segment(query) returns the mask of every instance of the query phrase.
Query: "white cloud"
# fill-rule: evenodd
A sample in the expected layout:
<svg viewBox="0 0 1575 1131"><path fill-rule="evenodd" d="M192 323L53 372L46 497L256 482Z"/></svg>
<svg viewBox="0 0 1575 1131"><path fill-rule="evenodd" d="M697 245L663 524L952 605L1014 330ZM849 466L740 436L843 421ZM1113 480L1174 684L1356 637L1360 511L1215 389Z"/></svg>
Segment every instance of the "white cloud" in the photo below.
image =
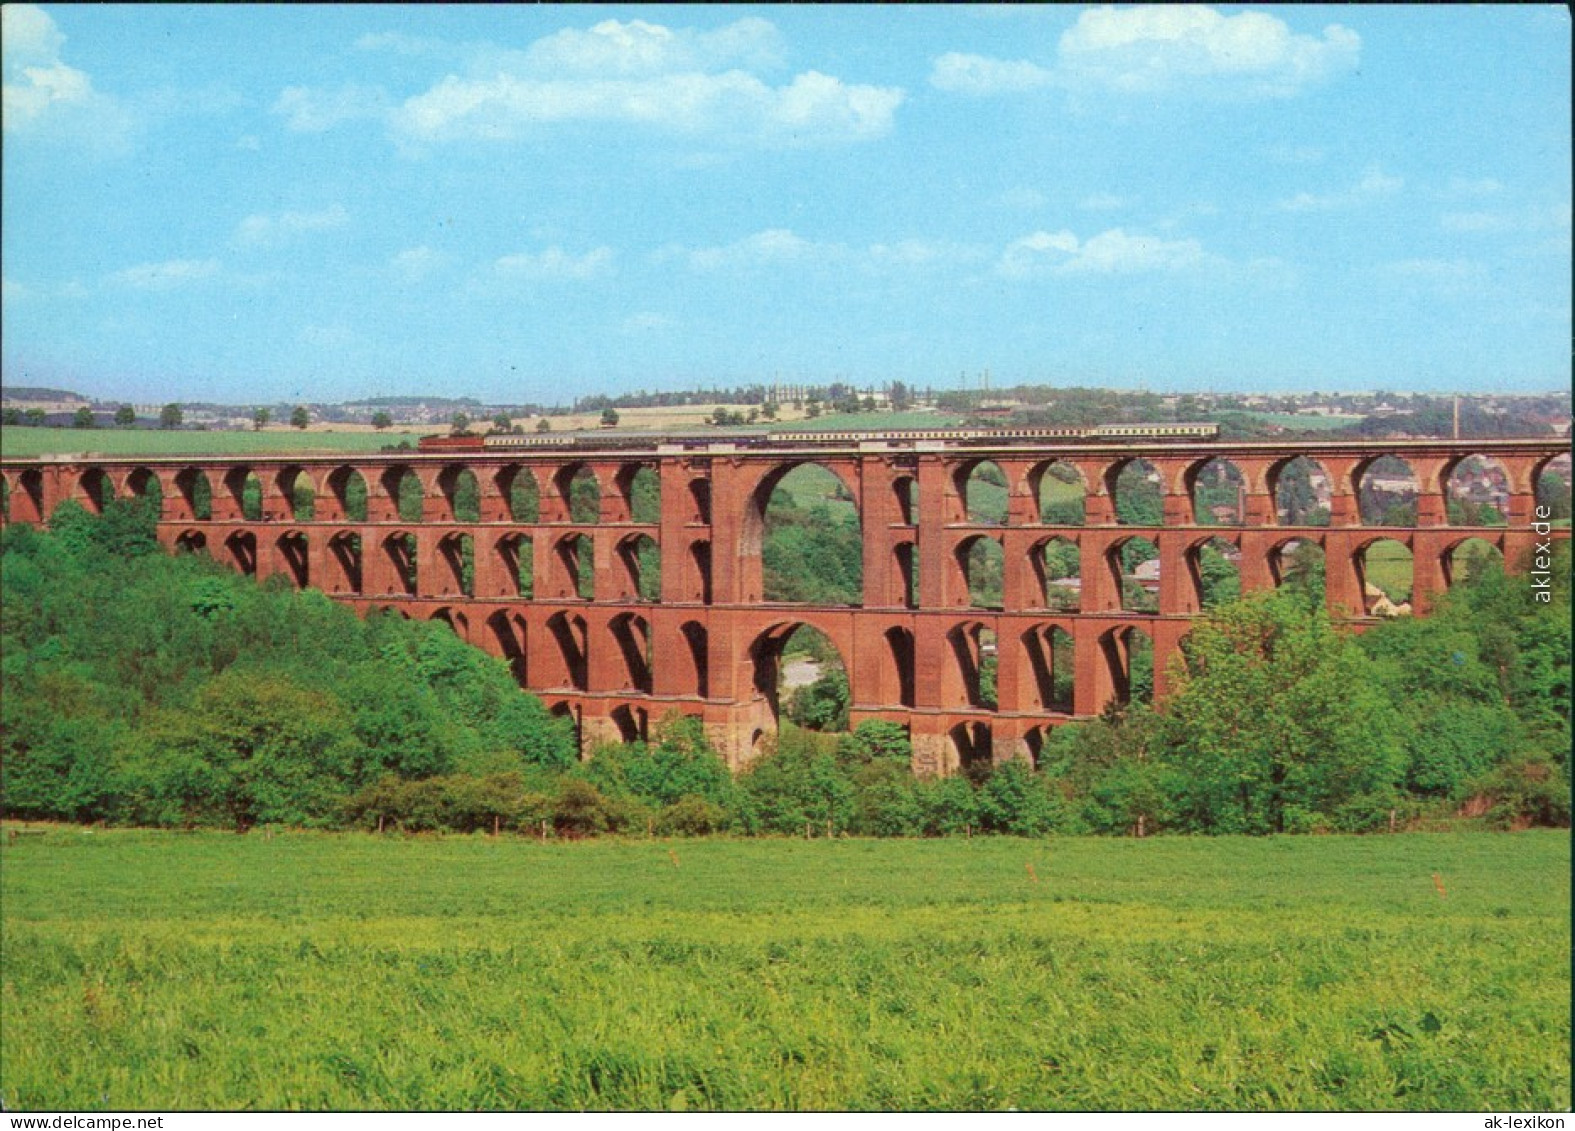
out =
<svg viewBox="0 0 1575 1131"><path fill-rule="evenodd" d="M1457 177L1451 179L1446 190L1448 195L1456 197L1483 197L1497 195L1505 189L1501 182L1493 178L1465 178Z"/></svg>
<svg viewBox="0 0 1575 1131"><path fill-rule="evenodd" d="M61 141L105 153L121 153L128 149L134 118L119 101L95 90L88 74L63 62L59 54L67 41L48 14L32 4L6 4L0 7L0 70L3 74L3 86L0 90L0 119L5 133L14 137Z"/></svg>
<svg viewBox="0 0 1575 1131"><path fill-rule="evenodd" d="M799 237L789 229L768 229L751 235L729 245L689 250L686 254L689 265L694 269L702 271L755 266L765 263L791 261L802 261L812 257L823 258L838 251L833 245L816 244Z"/></svg>
<svg viewBox="0 0 1575 1131"><path fill-rule="evenodd" d="M538 253L519 253L501 257L494 262L494 272L498 277L508 279L549 280L557 279L586 280L611 271L614 255L613 251L605 246L596 248L580 256L570 255L555 244Z"/></svg>
<svg viewBox="0 0 1575 1131"><path fill-rule="evenodd" d="M1108 193L1097 193L1084 198L1078 203L1081 209L1092 211L1106 211L1119 209L1125 207L1127 202L1124 198Z"/></svg>
<svg viewBox="0 0 1575 1131"><path fill-rule="evenodd" d="M711 32L669 28L637 19L624 23L610 18L586 30L568 28L533 43L524 54L528 66L549 73L575 72L603 76L645 76L681 71L710 70L738 63L750 67L772 67L780 64L783 49L777 29L765 19L747 18Z"/></svg>
<svg viewBox="0 0 1575 1131"><path fill-rule="evenodd" d="M349 215L342 205L335 204L319 212L286 212L275 214L254 214L241 221L234 234L234 242L243 246L255 247L272 246L285 242L288 238L302 233L326 231L343 227L348 223Z"/></svg>
<svg viewBox="0 0 1575 1131"><path fill-rule="evenodd" d="M1024 60L1001 60L973 54L950 52L935 59L929 79L931 85L941 90L978 96L1029 91L1050 85L1055 80L1052 72L1034 63Z"/></svg>
<svg viewBox="0 0 1575 1131"><path fill-rule="evenodd" d="M780 66L783 48L776 28L766 20L748 17L711 31L667 27L642 20L605 20L586 29L567 28L518 50L487 44L449 45L392 33L365 35L356 44L364 50L390 50L411 56L450 54L467 64L399 103L382 89L348 84L332 90L300 86L284 89L272 108L296 131L318 132L357 120L383 120L396 141L409 148L467 140L510 141L546 125L570 123L620 123L724 142L788 147L869 140L886 134L905 95L902 89L850 83L812 70L781 84L769 84L753 72Z"/></svg>
<svg viewBox="0 0 1575 1131"><path fill-rule="evenodd" d="M1467 259L1412 258L1384 263L1379 269L1381 276L1392 285L1412 290L1422 290L1439 296L1458 297L1480 293L1487 280L1487 273L1482 264Z"/></svg>
<svg viewBox="0 0 1575 1131"><path fill-rule="evenodd" d="M1440 218L1440 226L1447 231L1466 234L1531 233L1562 230L1567 232L1572 224L1568 205L1495 210L1480 210L1444 213Z"/></svg>
<svg viewBox="0 0 1575 1131"><path fill-rule="evenodd" d="M5 66L48 65L58 61L59 54L65 43L65 37L58 29L49 15L35 5L27 4L7 4L0 11L0 34L4 34L0 48L3 52Z"/></svg>
<svg viewBox="0 0 1575 1131"><path fill-rule="evenodd" d="M987 256L989 251L970 245L918 239L905 239L889 244L874 244L868 250L868 260L871 266L878 268L891 267L908 270L976 261Z"/></svg>
<svg viewBox="0 0 1575 1131"><path fill-rule="evenodd" d="M1175 271L1201 266L1211 261L1196 239L1164 240L1152 236L1132 235L1117 227L1082 241L1067 229L1052 233L1041 230L1012 242L1003 252L996 266L998 273L1010 278L1023 278L1044 272L1060 273L1131 274L1158 271Z"/></svg>
<svg viewBox="0 0 1575 1131"><path fill-rule="evenodd" d="M633 334L666 330L676 325L672 318L658 313L645 311L636 313L624 319L621 325L621 332L628 334Z"/></svg>
<svg viewBox="0 0 1575 1131"><path fill-rule="evenodd" d="M154 291L169 291L202 280L216 277L220 270L219 260L211 259L182 259L138 265L113 273L109 278L112 283L135 289Z"/></svg>
<svg viewBox="0 0 1575 1131"><path fill-rule="evenodd" d="M389 97L379 88L353 84L345 84L336 89L327 90L298 86L285 88L275 102L271 111L286 118L287 127L293 131L311 133L323 132L343 123L361 120L377 120L385 117L389 110Z"/></svg>
<svg viewBox="0 0 1575 1131"><path fill-rule="evenodd" d="M816 241L805 238L786 228L761 230L727 245L697 248L670 245L655 253L657 261L679 259L698 272L743 271L763 267L796 266L802 268L834 267L867 274L900 273L905 276L915 271L979 261L988 257L990 251L972 245L914 238L872 244L862 248L850 248L842 243Z"/></svg>
<svg viewBox="0 0 1575 1131"><path fill-rule="evenodd" d="M1400 191L1404 184L1403 179L1386 174L1378 166L1371 166L1355 185L1343 190L1322 194L1303 192L1282 200L1277 204L1281 210L1294 212L1311 211L1325 211L1357 206L1392 196Z"/></svg>
<svg viewBox="0 0 1575 1131"><path fill-rule="evenodd" d="M952 52L935 59L929 81L939 89L976 96L1017 93L1058 85L1074 89L1152 92L1205 83L1215 90L1250 97L1285 97L1331 75L1356 68L1362 43L1356 33L1336 23L1323 28L1322 38L1294 32L1275 15L1250 11L1228 16L1202 5L1146 5L1126 8L1101 7L1083 10L1074 26L1060 36L1054 65Z"/></svg>
<svg viewBox="0 0 1575 1131"><path fill-rule="evenodd" d="M390 259L390 269L397 280L403 283L410 284L418 283L426 278L446 262L446 257L423 244L422 246L403 249Z"/></svg>
<svg viewBox="0 0 1575 1131"><path fill-rule="evenodd" d="M1508 231L1520 226L1513 217L1498 213L1477 211L1473 212L1447 213L1441 217L1440 223L1444 230L1461 233L1487 233Z"/></svg>
<svg viewBox="0 0 1575 1131"><path fill-rule="evenodd" d="M425 93L408 99L392 116L394 132L415 141L440 142L462 139L511 140L537 125L579 121L620 122L657 127L679 133L792 145L873 139L887 132L903 95L900 90L847 84L817 72L802 73L786 86L773 88L744 71L733 70L717 74L686 72L635 79L540 79L503 74L484 79L463 79L451 74Z"/></svg>
<svg viewBox="0 0 1575 1131"><path fill-rule="evenodd" d="M1274 15L1249 10L1230 17L1202 5L1155 5L1118 9L1108 7L1084 10L1075 25L1061 36L1058 55L1063 74L1070 80L1121 91L1155 91L1193 79L1226 79L1244 82L1247 92L1264 96L1287 96L1326 76L1355 68L1362 45L1358 34L1336 23L1323 28L1322 38L1296 33Z"/></svg>

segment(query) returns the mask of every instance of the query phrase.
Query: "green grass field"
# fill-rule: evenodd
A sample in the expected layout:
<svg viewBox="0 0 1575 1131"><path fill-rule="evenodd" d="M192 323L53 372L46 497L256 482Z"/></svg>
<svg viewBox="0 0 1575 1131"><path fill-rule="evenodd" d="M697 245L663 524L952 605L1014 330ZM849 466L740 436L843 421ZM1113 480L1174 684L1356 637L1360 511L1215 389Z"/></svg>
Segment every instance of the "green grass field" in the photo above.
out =
<svg viewBox="0 0 1575 1131"><path fill-rule="evenodd" d="M1409 601L1413 585L1413 561L1410 552L1401 544L1392 540L1383 540L1371 546L1365 555L1365 579L1395 602Z"/></svg>
<svg viewBox="0 0 1575 1131"><path fill-rule="evenodd" d="M1362 421L1365 417L1358 415L1340 415L1324 416L1296 413L1245 412L1241 414L1267 423L1293 429L1316 431L1329 431Z"/></svg>
<svg viewBox="0 0 1575 1131"><path fill-rule="evenodd" d="M407 432L264 431L208 431L121 429L80 430L10 426L0 428L0 455L10 458L27 458L47 454L91 452L111 456L214 454L218 455L307 452L375 452L385 445L416 444L419 434Z"/></svg>
<svg viewBox="0 0 1575 1131"><path fill-rule="evenodd" d="M7 1109L1142 1109L1549 1110L1570 1105L1570 840L1568 832L1250 839L851 841L596 841L142 832L56 828L7 840L1 848L0 1100Z"/></svg>

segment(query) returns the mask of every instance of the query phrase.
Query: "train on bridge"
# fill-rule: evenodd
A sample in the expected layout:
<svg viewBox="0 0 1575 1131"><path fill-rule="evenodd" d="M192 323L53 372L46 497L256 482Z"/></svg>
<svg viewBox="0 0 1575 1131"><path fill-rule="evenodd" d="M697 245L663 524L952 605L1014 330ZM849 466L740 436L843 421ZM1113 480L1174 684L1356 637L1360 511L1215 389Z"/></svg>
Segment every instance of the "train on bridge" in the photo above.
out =
<svg viewBox="0 0 1575 1131"><path fill-rule="evenodd" d="M673 448L684 450L704 450L723 443L741 450L771 450L873 444L902 445L919 442L961 446L1033 446L1072 442L1116 442L1151 443L1208 441L1218 439L1219 425L1212 423L1176 423L1168 424L1107 424L1089 427L1044 427L988 428L774 430L751 433L729 432L622 432L606 430L563 432L465 434L422 437L418 450L442 452L585 449L599 450Z"/></svg>

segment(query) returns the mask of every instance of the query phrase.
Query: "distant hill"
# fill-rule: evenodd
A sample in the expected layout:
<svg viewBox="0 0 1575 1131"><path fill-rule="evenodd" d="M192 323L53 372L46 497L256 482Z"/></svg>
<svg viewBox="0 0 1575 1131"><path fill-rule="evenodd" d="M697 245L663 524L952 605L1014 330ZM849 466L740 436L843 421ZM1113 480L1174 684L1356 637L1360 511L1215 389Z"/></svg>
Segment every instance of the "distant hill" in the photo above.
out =
<svg viewBox="0 0 1575 1131"><path fill-rule="evenodd" d="M462 407L477 407L482 403L474 398L462 397L387 396L362 399L343 403L342 407L348 410L352 410L365 407L381 408L408 407L443 407L447 406Z"/></svg>
<svg viewBox="0 0 1575 1131"><path fill-rule="evenodd" d="M5 386L0 388L0 401L50 402L77 401L88 403L89 399L75 392L44 387Z"/></svg>

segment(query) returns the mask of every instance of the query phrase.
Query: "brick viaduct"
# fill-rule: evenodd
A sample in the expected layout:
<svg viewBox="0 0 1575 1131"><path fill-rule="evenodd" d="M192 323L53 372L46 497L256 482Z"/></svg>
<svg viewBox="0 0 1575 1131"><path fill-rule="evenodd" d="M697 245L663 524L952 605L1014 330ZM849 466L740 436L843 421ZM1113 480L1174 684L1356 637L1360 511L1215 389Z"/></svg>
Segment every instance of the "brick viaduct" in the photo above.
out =
<svg viewBox="0 0 1575 1131"><path fill-rule="evenodd" d="M1036 754L1046 728L1125 698L1133 631L1151 640L1156 697L1165 693L1166 668L1201 605L1200 546L1219 537L1238 550L1242 591L1270 589L1281 581L1287 544L1310 541L1324 552L1329 610L1357 626L1369 622L1364 594L1364 551L1378 539L1394 539L1413 555L1413 604L1419 613L1449 584L1452 551L1468 538L1484 539L1520 568L1540 540L1533 529L1536 482L1550 461L1569 450L1554 438L1526 439L1131 444L1113 441L1033 447L890 439L762 451L731 443L361 455L118 458L72 457L0 461L9 521L39 523L68 498L96 511L107 494L160 496L159 539L170 548L201 549L259 579L278 573L356 608L445 621L464 639L508 660L521 684L576 721L584 744L638 736L669 711L699 716L731 766L742 766L777 725L776 676L783 642L801 624L820 629L841 652L851 684L851 720L890 719L910 728L916 773L952 773L965 763ZM842 480L861 522L863 601L850 608L764 602L761 556L766 502L786 472L804 463L818 463ZM1473 454L1498 463L1508 491L1508 526L1449 526L1445 498L1451 473ZM1364 476L1386 454L1407 461L1417 486L1415 526L1364 525L1357 500ZM1278 479L1297 456L1316 462L1327 482L1329 525L1290 526L1277 502ZM1144 528L1118 523L1113 499L1121 468L1141 457L1157 471L1163 493L1163 524ZM1240 475L1245 512L1234 526L1205 526L1193 512L1198 475L1213 460L1229 461ZM1120 547L1135 536L1154 543L1160 560L1157 613L1135 613L1123 600ZM1058 461L1084 486L1085 522L1067 527L1041 522L1040 481ZM1003 554L1003 603L998 609L971 606L966 561L977 539L994 539ZM1005 475L1009 506L1004 524L969 521L969 475L987 460ZM1069 611L1049 599L1042 548L1056 537L1076 547L1082 588ZM634 476L647 467L660 478L660 520L634 522ZM600 488L597 522L571 521L571 481L588 469ZM1070 703L1053 692L1054 631L1069 634L1074 658ZM638 546L660 548L660 601L640 600ZM459 522L453 506L458 482L468 470L479 488L479 521ZM997 700L986 706L977 684L989 632L997 643ZM540 513L518 517L509 503L518 476L534 480ZM399 518L399 484L409 474L420 482L421 521ZM303 475L316 493L310 521L298 521L291 500ZM261 516L244 518L241 494L250 475L261 481ZM366 484L366 519L346 517L353 476ZM576 587L581 558L593 554L595 587L587 600ZM526 600L519 582L521 553L533 566L534 590ZM197 518L198 476L207 478L212 510ZM467 587L460 548L467 537L474 562Z"/></svg>

